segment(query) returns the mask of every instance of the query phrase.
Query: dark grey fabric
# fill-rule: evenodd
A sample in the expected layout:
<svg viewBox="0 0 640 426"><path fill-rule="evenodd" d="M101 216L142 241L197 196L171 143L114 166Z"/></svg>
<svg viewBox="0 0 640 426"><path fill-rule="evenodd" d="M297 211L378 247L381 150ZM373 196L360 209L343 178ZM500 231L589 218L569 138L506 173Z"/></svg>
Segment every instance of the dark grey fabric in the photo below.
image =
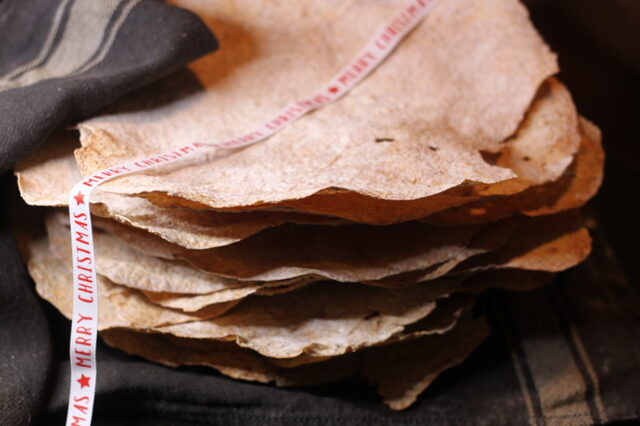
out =
<svg viewBox="0 0 640 426"><path fill-rule="evenodd" d="M102 37L94 57L88 56L87 60L98 57L103 47L108 49L105 58L85 70L80 67L71 74L49 78L47 73L57 59L55 53L57 48L88 48L86 41L64 36L72 24L83 25L79 20L71 21L70 14L81 0L5 0L0 5L0 113L0 173L5 171L26 154L32 151L54 130L62 125L73 123L96 112L124 94L172 72L217 47L215 39L198 17L187 11L153 0L122 0L114 10ZM33 66L44 74L31 84L2 90L2 76L38 57L42 51L42 59ZM61 21L48 49L45 41L56 19L51 17L59 13ZM117 31L112 46L107 45L112 31ZM15 74L9 81L25 76L23 72ZM126 15L126 19L120 27L118 20ZM85 20L91 22L88 15Z"/></svg>
<svg viewBox="0 0 640 426"><path fill-rule="evenodd" d="M15 189L10 188L16 184L11 176L5 175L0 181L0 189L3 195L0 212L0 425L20 425L29 424L42 407L51 376L50 372L53 367L50 329L39 299L34 290L26 270L21 260L16 243L8 225L7 208L10 200L8 194L15 194Z"/></svg>
<svg viewBox="0 0 640 426"><path fill-rule="evenodd" d="M47 36L47 32L42 30L27 31L23 29L49 28L52 24L56 9L59 5L58 1L41 0L30 2L30 10L23 9L18 1L0 1L0 40L4 41L0 50L0 76L36 57Z"/></svg>

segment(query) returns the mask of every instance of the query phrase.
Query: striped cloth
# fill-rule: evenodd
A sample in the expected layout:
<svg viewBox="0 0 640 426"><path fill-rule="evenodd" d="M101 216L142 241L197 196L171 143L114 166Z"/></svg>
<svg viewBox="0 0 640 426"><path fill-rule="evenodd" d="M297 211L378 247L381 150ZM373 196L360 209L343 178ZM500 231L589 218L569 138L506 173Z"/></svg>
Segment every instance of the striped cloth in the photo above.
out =
<svg viewBox="0 0 640 426"><path fill-rule="evenodd" d="M182 67L189 62L217 48L215 39L199 18L187 11L152 0L5 0L0 3L0 174L13 165L20 158L32 150L58 126L73 123L98 111L125 93L144 85Z"/></svg>

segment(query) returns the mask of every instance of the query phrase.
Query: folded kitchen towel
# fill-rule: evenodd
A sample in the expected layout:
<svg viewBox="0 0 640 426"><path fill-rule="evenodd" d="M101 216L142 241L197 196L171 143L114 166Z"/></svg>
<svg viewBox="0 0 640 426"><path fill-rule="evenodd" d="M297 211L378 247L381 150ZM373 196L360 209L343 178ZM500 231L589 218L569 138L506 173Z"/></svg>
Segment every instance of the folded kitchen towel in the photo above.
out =
<svg viewBox="0 0 640 426"><path fill-rule="evenodd" d="M180 68L189 62L217 48L216 39L198 17L185 10L152 0L5 0L0 3L0 174L13 166L17 160L33 150L56 128L88 117L126 93Z"/></svg>

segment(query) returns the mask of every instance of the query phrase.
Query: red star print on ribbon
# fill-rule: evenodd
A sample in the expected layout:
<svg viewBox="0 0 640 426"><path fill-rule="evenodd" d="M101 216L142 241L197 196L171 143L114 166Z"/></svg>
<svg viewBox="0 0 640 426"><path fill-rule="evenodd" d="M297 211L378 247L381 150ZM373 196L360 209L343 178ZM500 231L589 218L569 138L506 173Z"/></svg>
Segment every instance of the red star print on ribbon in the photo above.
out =
<svg viewBox="0 0 640 426"><path fill-rule="evenodd" d="M80 378L76 380L76 381L80 384L81 388L88 387L91 385L89 383L90 377L86 376L83 373Z"/></svg>
<svg viewBox="0 0 640 426"><path fill-rule="evenodd" d="M77 205L84 204L84 194L83 194L79 192L76 196L72 197L76 200L76 203Z"/></svg>

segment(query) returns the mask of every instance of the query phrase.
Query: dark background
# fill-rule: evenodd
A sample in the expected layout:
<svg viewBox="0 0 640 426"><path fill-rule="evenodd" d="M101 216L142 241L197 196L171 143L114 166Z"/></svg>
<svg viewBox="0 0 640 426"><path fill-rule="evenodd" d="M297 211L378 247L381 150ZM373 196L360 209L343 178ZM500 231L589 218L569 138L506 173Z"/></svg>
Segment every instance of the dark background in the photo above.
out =
<svg viewBox="0 0 640 426"><path fill-rule="evenodd" d="M603 134L603 142L606 155L605 176L602 188L591 204L603 230L615 251L624 271L631 282L637 286L640 281L639 260L637 245L640 241L640 228L638 222L640 166L640 0L525 0L534 24L550 46L558 54L561 71L559 77L569 88L581 114L599 126Z"/></svg>

